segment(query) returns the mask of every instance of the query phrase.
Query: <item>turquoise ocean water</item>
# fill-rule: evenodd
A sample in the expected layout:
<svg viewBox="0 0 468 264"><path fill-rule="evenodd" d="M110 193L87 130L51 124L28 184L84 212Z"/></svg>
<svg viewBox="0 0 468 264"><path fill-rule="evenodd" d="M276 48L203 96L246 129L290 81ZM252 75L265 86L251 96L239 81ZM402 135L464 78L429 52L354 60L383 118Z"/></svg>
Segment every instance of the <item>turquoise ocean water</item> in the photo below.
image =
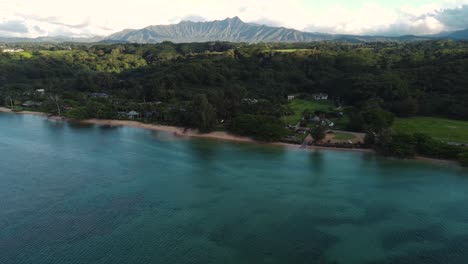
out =
<svg viewBox="0 0 468 264"><path fill-rule="evenodd" d="M468 170L456 167L433 165L425 162L384 159L370 154L330 151L308 151L285 148L208 140L178 138L166 133L126 127L83 126L51 121L41 117L0 114L0 264L163 263L177 264L192 263L421 263L468 263Z"/></svg>

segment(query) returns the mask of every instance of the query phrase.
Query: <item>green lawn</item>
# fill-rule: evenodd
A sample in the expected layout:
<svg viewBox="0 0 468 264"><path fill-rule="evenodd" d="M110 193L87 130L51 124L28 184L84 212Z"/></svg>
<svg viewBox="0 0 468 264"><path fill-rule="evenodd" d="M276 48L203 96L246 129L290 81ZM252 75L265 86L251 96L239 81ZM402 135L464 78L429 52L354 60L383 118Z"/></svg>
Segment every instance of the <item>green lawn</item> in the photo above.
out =
<svg viewBox="0 0 468 264"><path fill-rule="evenodd" d="M468 121L461 121L445 119L441 118L425 117L415 117L413 118L399 118L395 120L394 129L399 132L408 133L422 133L427 134L431 136L435 139L451 142L468 143Z"/></svg>
<svg viewBox="0 0 468 264"><path fill-rule="evenodd" d="M353 134L343 133L335 133L333 138L336 140L352 140L356 138Z"/></svg>
<svg viewBox="0 0 468 264"><path fill-rule="evenodd" d="M28 59L33 57L32 52L28 51L26 51L18 53L25 58L26 58Z"/></svg>
<svg viewBox="0 0 468 264"><path fill-rule="evenodd" d="M295 99L290 101L289 100L288 106L292 109L294 113L290 116L286 116L285 119L290 124L294 125L301 120L303 111L307 109L308 109L312 111L328 111L334 108L334 104L329 101L323 100L318 101L314 100Z"/></svg>
<svg viewBox="0 0 468 264"><path fill-rule="evenodd" d="M312 51L309 49L277 49L272 51L275 51L273 52L286 53L291 53L303 51Z"/></svg>

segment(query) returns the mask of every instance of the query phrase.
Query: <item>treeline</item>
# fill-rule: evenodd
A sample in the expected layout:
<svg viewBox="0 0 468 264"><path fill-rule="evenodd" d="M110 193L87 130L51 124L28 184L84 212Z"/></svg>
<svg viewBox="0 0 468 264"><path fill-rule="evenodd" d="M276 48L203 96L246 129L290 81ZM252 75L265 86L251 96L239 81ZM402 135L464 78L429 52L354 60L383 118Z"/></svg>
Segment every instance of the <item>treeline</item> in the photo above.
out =
<svg viewBox="0 0 468 264"><path fill-rule="evenodd" d="M373 145L377 152L384 155L397 157L400 158L409 158L417 156L422 156L437 159L458 160L461 165L468 166L468 151L465 146L453 145L443 142L435 140L429 136L424 134L413 134L393 133L389 130L377 135L368 134L366 138L367 144Z"/></svg>

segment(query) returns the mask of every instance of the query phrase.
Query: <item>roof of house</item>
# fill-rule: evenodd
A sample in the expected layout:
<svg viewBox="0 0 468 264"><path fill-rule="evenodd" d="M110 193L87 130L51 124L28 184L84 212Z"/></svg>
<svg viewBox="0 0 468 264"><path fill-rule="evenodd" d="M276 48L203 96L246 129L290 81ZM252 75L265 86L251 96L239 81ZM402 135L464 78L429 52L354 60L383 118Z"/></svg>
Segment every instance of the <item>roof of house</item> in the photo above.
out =
<svg viewBox="0 0 468 264"><path fill-rule="evenodd" d="M139 113L133 110L129 112L126 114L130 116L135 116L139 115Z"/></svg>
<svg viewBox="0 0 468 264"><path fill-rule="evenodd" d="M21 105L26 106L39 106L41 103L29 100L25 102Z"/></svg>
<svg viewBox="0 0 468 264"><path fill-rule="evenodd" d="M110 96L106 93L92 93L91 96L96 97L107 97Z"/></svg>

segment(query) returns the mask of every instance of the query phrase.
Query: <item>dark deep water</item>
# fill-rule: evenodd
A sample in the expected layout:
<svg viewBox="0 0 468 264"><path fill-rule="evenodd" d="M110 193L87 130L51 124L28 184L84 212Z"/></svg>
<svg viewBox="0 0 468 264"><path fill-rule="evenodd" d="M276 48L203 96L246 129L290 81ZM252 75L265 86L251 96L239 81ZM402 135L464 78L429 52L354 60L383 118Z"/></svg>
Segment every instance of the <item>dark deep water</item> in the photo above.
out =
<svg viewBox="0 0 468 264"><path fill-rule="evenodd" d="M160 263L292 263L468 263L468 171L457 167L439 166L421 162L384 159L368 154L328 151L316 152L246 144L176 138L166 133L130 128L113 128L98 126L79 126L49 121L41 117L0 114L0 264L133 263L141 264Z"/></svg>

